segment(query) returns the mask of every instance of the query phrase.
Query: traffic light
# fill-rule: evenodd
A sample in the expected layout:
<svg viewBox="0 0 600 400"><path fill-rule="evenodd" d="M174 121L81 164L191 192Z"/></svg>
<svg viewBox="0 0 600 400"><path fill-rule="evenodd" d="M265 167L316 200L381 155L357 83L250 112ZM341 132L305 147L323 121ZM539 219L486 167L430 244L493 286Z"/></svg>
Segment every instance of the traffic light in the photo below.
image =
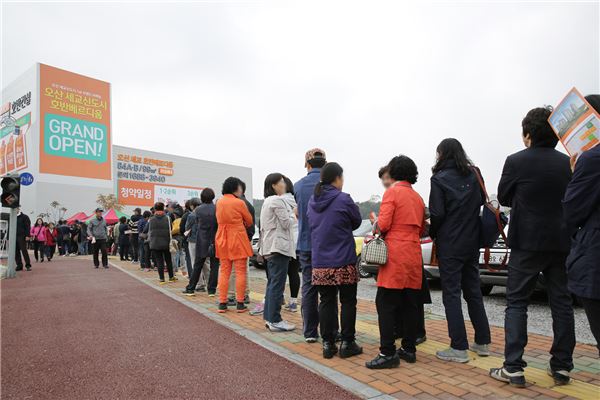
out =
<svg viewBox="0 0 600 400"><path fill-rule="evenodd" d="M3 178L0 184L2 191L0 199L3 207L11 208L15 208L19 207L20 193L20 177L7 176Z"/></svg>

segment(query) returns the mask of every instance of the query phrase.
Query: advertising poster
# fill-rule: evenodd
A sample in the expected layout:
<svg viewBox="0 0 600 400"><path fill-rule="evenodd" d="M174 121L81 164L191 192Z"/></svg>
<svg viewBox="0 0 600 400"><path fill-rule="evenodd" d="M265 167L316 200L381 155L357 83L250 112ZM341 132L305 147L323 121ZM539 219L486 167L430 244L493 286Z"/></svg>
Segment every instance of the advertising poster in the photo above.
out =
<svg viewBox="0 0 600 400"><path fill-rule="evenodd" d="M117 153L115 162L117 185L117 195L119 204L130 206L151 207L157 200L165 203L176 201L180 204L193 197L200 197L201 188L176 184L175 163L169 160L163 160L152 157L129 153Z"/></svg>
<svg viewBox="0 0 600 400"><path fill-rule="evenodd" d="M27 155L27 144L31 122L31 91L16 99L3 105L2 110L2 119L10 117L14 119L14 124L3 126L0 130L0 175L11 173L27 168L28 164Z"/></svg>
<svg viewBox="0 0 600 400"><path fill-rule="evenodd" d="M105 82L42 64L40 66L40 172L59 175L111 180L111 137L110 114L110 84Z"/></svg>
<svg viewBox="0 0 600 400"><path fill-rule="evenodd" d="M553 111L548 120L551 126L561 142L571 156L580 154L585 151L590 149L600 143L600 117L579 92L576 88L573 88Z"/></svg>

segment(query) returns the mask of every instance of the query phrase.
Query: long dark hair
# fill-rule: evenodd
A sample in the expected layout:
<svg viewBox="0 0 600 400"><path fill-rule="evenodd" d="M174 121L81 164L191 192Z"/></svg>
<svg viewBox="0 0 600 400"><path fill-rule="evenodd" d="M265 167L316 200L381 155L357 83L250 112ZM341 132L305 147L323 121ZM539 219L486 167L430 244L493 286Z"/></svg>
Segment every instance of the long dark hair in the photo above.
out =
<svg viewBox="0 0 600 400"><path fill-rule="evenodd" d="M446 161L452 161L461 175L468 175L471 173L473 164L466 154L461 144L457 139L452 138L448 138L441 141L436 150L438 155L436 163L432 168L432 172L435 173L442 170Z"/></svg>
<svg viewBox="0 0 600 400"><path fill-rule="evenodd" d="M317 197L321 195L323 186L333 183L337 178L343 176L343 169L338 163L334 162L328 162L322 167L320 174L320 182L315 186L314 195Z"/></svg>

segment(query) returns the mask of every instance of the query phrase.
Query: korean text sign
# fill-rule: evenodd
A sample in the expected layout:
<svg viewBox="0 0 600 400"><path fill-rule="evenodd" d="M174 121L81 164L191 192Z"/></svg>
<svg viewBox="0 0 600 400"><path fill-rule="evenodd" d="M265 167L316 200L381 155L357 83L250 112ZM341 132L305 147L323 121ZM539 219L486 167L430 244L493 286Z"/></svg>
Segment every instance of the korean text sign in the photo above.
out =
<svg viewBox="0 0 600 400"><path fill-rule="evenodd" d="M110 83L105 82L41 64L40 65L40 172L60 175L111 180L111 175Z"/></svg>

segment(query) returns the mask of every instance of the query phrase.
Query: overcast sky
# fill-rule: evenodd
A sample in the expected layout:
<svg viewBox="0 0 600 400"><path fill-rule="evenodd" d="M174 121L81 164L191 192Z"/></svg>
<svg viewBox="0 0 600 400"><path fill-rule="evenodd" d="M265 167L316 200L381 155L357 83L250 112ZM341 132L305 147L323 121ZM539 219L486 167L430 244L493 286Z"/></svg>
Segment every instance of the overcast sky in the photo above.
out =
<svg viewBox="0 0 600 400"><path fill-rule="evenodd" d="M304 151L315 146L325 148L329 161L337 161L345 168L346 190L358 201L382 192L376 170L400 152L414 158L421 173L416 188L427 201L436 145L445 137L458 137L475 163L480 166L491 192L495 193L505 156L522 148L520 122L527 110L546 104L556 105L573 85L585 94L600 93L600 2L465 2L433 3L397 1L319 2L218 1L173 3L50 3L4 2L2 9L2 87L38 61L112 83L113 142L117 144L252 167L255 197L262 197L262 182L267 173L279 171L296 180L303 176Z"/></svg>

